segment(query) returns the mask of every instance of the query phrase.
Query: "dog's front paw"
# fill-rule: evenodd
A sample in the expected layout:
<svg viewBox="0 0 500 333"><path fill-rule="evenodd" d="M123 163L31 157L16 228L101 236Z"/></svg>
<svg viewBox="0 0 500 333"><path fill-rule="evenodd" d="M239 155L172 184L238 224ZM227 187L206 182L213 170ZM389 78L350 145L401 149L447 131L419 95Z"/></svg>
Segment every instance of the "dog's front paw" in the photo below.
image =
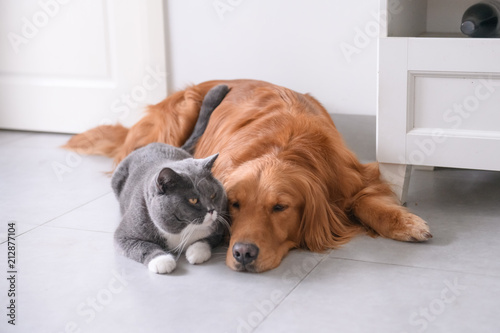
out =
<svg viewBox="0 0 500 333"><path fill-rule="evenodd" d="M174 256L170 254L165 254L167 255L160 255L152 259L148 264L148 269L152 272L159 274L171 273L175 268L176 266L176 262Z"/></svg>
<svg viewBox="0 0 500 333"><path fill-rule="evenodd" d="M393 232L392 238L396 240L412 242L421 242L426 241L433 237L426 222L415 214L407 213L402 216L401 221L401 225L398 229Z"/></svg>
<svg viewBox="0 0 500 333"><path fill-rule="evenodd" d="M187 251L186 252L186 257L189 263L194 264L199 264L204 262L211 258L211 249L209 245L205 242L195 242L195 243L188 247Z"/></svg>

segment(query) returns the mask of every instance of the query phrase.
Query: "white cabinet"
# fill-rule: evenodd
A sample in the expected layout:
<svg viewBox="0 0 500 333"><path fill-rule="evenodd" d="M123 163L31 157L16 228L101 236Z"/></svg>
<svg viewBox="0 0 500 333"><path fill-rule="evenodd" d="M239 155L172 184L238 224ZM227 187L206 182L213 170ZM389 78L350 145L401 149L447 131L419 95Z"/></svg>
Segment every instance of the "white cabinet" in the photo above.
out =
<svg viewBox="0 0 500 333"><path fill-rule="evenodd" d="M377 159L383 176L394 185L395 191L404 203L412 165L435 166L493 170L500 170L500 38L468 38L460 33L460 25L463 12L477 1L439 0L382 0L380 8L381 32L379 43L379 57L377 133Z"/></svg>

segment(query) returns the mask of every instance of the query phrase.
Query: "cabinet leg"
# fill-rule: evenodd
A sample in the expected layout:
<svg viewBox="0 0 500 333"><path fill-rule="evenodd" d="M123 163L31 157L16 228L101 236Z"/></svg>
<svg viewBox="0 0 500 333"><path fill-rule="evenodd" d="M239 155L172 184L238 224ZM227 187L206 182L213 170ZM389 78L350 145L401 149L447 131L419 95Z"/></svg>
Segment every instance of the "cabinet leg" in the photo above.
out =
<svg viewBox="0 0 500 333"><path fill-rule="evenodd" d="M412 166L405 164L399 164L379 163L379 169L381 174L381 178L387 182L391 185L393 191L400 200L401 204L405 204L406 202L409 184Z"/></svg>

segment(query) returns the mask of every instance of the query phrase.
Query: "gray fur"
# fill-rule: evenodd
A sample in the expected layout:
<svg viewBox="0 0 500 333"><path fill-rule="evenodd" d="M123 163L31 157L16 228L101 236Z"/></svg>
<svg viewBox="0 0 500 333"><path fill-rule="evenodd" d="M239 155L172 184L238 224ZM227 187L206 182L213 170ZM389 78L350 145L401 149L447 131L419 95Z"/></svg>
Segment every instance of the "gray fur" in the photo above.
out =
<svg viewBox="0 0 500 333"><path fill-rule="evenodd" d="M212 176L211 169L219 154L216 154L204 159L195 159L185 150L161 143L152 143L133 152L119 164L112 178L112 187L116 196L120 203L120 209L123 217L115 233L115 244L122 254L132 259L147 265L154 258L176 251L180 253L186 246L199 242L205 242L212 248L220 243L228 226L225 217L227 213L227 197L221 183ZM229 90L226 86L220 85L210 90L204 100L195 129L183 148L192 151L207 125L212 112L222 100ZM187 243L177 244L169 244L169 238L183 235ZM199 233L182 235L187 226ZM203 239L193 239L194 235L203 235ZM197 203L190 202L189 199L198 199ZM216 220L212 222L213 216L217 216Z"/></svg>
<svg viewBox="0 0 500 333"><path fill-rule="evenodd" d="M210 90L205 97L203 101L199 116L193 132L186 142L181 148L191 154L195 153L194 152L195 146L199 138L201 137L205 130L212 112L221 102L227 93L228 93L229 89L226 85L218 85Z"/></svg>

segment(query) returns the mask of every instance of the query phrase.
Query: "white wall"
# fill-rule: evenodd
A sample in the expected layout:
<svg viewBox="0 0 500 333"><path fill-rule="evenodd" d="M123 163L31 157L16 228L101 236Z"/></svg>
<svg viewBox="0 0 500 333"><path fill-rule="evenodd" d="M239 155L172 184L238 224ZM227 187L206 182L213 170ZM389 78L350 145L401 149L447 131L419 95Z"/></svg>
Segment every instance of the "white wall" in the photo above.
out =
<svg viewBox="0 0 500 333"><path fill-rule="evenodd" d="M376 115L377 28L378 0L362 0L350 1L326 0L165 0L167 13L168 55L168 78L170 91L181 89L188 84L214 79L250 78L263 80L288 87L299 92L309 92L321 101L330 113Z"/></svg>

